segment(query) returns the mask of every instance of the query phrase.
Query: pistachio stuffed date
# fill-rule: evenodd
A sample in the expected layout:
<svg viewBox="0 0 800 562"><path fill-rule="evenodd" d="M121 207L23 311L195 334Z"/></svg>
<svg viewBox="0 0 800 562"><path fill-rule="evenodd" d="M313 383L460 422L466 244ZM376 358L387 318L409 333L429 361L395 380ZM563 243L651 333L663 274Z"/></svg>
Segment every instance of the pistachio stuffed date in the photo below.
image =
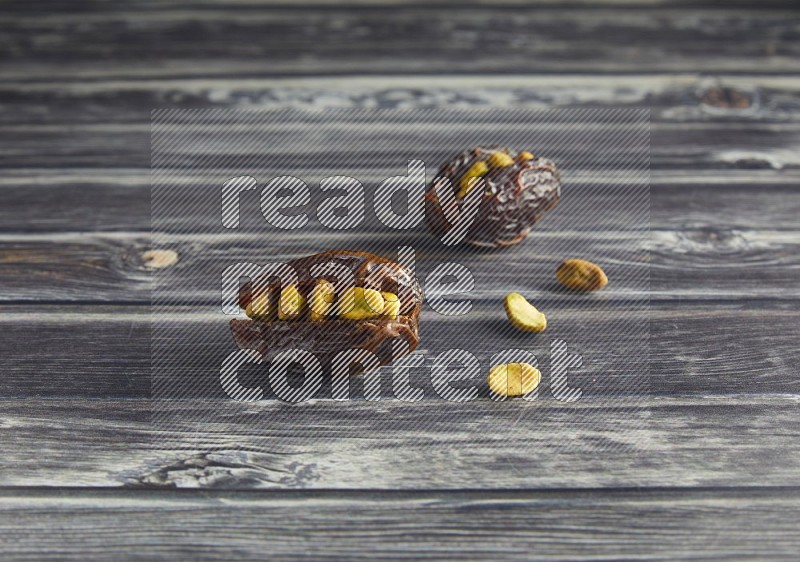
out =
<svg viewBox="0 0 800 562"><path fill-rule="evenodd" d="M527 236L533 225L558 204L560 197L560 175L553 161L536 156L529 152L514 153L505 148L495 147L477 147L463 152L441 166L436 178L446 178L454 196L453 204L461 204L468 194L480 184L478 180L483 179L483 194L476 216L463 239L470 244L481 247L511 246L520 242ZM429 227L436 236L441 237L450 229L438 189L445 189L435 180L428 187L426 193L426 214Z"/></svg>
<svg viewBox="0 0 800 562"><path fill-rule="evenodd" d="M403 340L407 345L396 347L406 353L413 351L419 343L418 324L423 294L413 274L401 265L369 253L335 250L292 261L287 264L296 274L294 282L288 283L276 278L250 279L239 291L239 306L245 310L249 320L232 320L230 324L233 336L239 348L256 350L269 360L279 352L294 348L310 351L323 363L327 363L339 352L356 347L374 353L382 364L388 364L402 354L393 354L393 343Z"/></svg>

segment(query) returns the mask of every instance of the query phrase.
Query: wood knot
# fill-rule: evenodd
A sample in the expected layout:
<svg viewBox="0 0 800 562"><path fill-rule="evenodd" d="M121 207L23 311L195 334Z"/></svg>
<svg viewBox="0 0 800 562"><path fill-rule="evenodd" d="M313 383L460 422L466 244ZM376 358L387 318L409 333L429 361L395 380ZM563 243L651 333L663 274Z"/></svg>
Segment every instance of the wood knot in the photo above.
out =
<svg viewBox="0 0 800 562"><path fill-rule="evenodd" d="M754 94L730 87L720 86L715 86L706 90L701 96L700 102L707 107L730 110L745 110L751 108L754 103Z"/></svg>
<svg viewBox="0 0 800 562"><path fill-rule="evenodd" d="M200 452L165 465L136 470L120 475L127 487L155 487L229 489L301 487L308 486L320 478L316 466L299 462L293 454L283 453L253 452L229 450Z"/></svg>
<svg viewBox="0 0 800 562"><path fill-rule="evenodd" d="M765 152L733 150L722 152L717 154L715 159L732 167L742 169L773 169L778 170L784 168L784 163L781 158L784 155L780 152L770 153Z"/></svg>
<svg viewBox="0 0 800 562"><path fill-rule="evenodd" d="M145 269L154 270L169 267L178 262L179 256L176 251L161 249L153 249L145 251L141 255L142 265Z"/></svg>
<svg viewBox="0 0 800 562"><path fill-rule="evenodd" d="M704 254L708 256L727 256L731 254L742 254L750 248L750 242L744 234L736 230L705 228L679 234L679 247L687 253L698 254Z"/></svg>

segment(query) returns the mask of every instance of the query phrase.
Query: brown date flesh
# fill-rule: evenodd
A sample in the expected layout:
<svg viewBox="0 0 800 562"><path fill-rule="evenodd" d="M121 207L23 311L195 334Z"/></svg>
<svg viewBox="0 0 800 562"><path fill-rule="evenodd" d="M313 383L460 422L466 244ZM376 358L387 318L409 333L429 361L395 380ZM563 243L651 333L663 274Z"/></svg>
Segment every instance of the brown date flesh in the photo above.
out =
<svg viewBox="0 0 800 562"><path fill-rule="evenodd" d="M526 238L532 228L544 215L559 203L561 192L560 173L552 160L532 155L530 159L519 159L513 152L501 147L477 147L464 151L442 165L436 177L449 179L456 200L462 178L476 163L490 161L492 154L499 152L509 156L513 164L500 167L489 166L489 171L482 176L484 193L476 216L464 239L467 243L477 247L503 247L517 244ZM452 228L445 217L434 179L428 186L426 192L426 216L429 230L440 239Z"/></svg>
<svg viewBox="0 0 800 562"><path fill-rule="evenodd" d="M314 265L331 263L352 273L355 286L395 293L401 301L400 314L395 318L383 316L361 320L348 320L335 318L313 321L307 308L299 318L290 320L252 320L234 319L230 321L231 332L238 347L258 351L268 362L279 352L295 348L312 352L324 366L339 352L353 348L365 349L375 354L383 366L416 349L419 342L419 318L422 301L422 291L413 274L406 268L397 263L369 253L344 250L334 250L287 262L297 272L299 293L308 296L319 278L335 283L339 280L332 274L325 274L315 277L310 273ZM239 292L239 304L244 310L256 294L267 292L276 304L282 284L276 279L252 279L243 285ZM395 342L405 343L400 354L393 354L392 348Z"/></svg>

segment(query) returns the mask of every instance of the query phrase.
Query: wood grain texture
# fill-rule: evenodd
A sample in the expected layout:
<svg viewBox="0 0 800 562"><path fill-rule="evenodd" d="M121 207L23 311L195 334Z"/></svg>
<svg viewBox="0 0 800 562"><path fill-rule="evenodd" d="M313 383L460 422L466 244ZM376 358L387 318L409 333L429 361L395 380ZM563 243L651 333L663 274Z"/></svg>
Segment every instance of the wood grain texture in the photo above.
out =
<svg viewBox="0 0 800 562"><path fill-rule="evenodd" d="M0 208L0 234L37 234L40 241L48 232L56 239L68 232L108 232L145 234L151 227L151 190L149 173L137 170L31 170L12 170L0 178L0 190L4 203ZM681 231L696 229L712 231L771 230L797 230L800 211L800 174L793 170L756 169L752 170L710 170L702 173L684 170L653 174L650 179L650 228L656 231ZM589 207L601 204L600 194L592 193L592 183L565 186L565 197L560 208L537 226L535 232L573 229L578 226L600 230L625 227L624 213L608 205L603 213L586 212ZM210 220L195 214L190 222L200 230L218 226L219 219L214 198L208 198ZM161 223L171 228L187 222L178 212L164 212ZM251 230L262 231L267 227L262 217L256 217ZM372 182L384 179L375 174L368 174ZM315 198L317 184L311 185Z"/></svg>
<svg viewBox="0 0 800 562"><path fill-rule="evenodd" d="M97 124L116 125L148 122L153 108L248 108L277 109L289 107L317 109L350 107L396 109L456 107L468 108L511 107L549 108L597 106L649 107L653 122L682 122L703 120L786 123L797 122L799 115L800 80L794 75L765 75L717 73L706 77L692 73L662 75L646 72L595 76L583 74L534 75L450 75L443 77L375 75L371 76L274 78L178 78L83 81L73 82L68 79L6 80L0 85L0 101L15 111L0 113L0 122L11 125ZM709 94L722 91L746 101L743 105L726 104Z"/></svg>
<svg viewBox="0 0 800 562"><path fill-rule="evenodd" d="M613 314L605 307L594 305L591 312L579 304L547 306L552 331L535 338L516 333L507 326L499 302L477 302L466 331L464 319L447 318L426 310L422 321L423 347L431 358L447 349L462 346L474 353L487 371L489 357L499 350L522 347L538 355L545 370L549 368L550 343L557 335L572 343L584 358L585 366L574 375L589 396L677 396L796 394L800 391L794 368L798 360L795 303L712 303L678 307L669 303L636 312L612 305ZM14 363L0 381L0 394L4 397L83 398L149 397L151 389L151 317L148 308L92 305L85 306L3 306L0 321L6 335L0 342L1 355ZM183 396L224 396L219 383L219 367L223 358L235 348L222 313L201 314L175 309L174 362L168 376L175 379ZM649 322L649 352L634 330L643 329L645 336ZM644 377L649 359L649 383ZM428 396L435 396L427 383Z"/></svg>
<svg viewBox="0 0 800 562"><path fill-rule="evenodd" d="M283 172L308 178L318 174L348 173L365 179L411 157L420 158L434 168L461 148L467 138L474 136L470 123L450 123L446 132L451 138L425 130L405 131L395 146L385 146L386 131L376 130L375 124L364 123L347 127L346 134L360 139L345 147L334 136L345 127L334 127L329 130L331 136L325 145L310 146L310 139L318 132L319 124L305 123L288 132L267 126L252 130L253 141L260 141L252 151L264 158L274 156L273 164ZM800 126L792 124L699 123L694 125L652 124L650 128L651 166L652 171L699 171L722 169L797 169L800 165L796 153L800 140ZM7 127L1 140L0 168L34 168L50 169L95 167L100 162L103 168L148 169L151 161L149 123L116 126L76 125L69 128L31 125ZM597 163L586 159L586 155L608 158L609 164L626 160L637 147L616 143L602 145L602 135L586 133L580 143L562 147L561 160L568 162L577 155L582 155L584 168ZM187 171L193 163L199 168L212 155L222 154L228 148L219 142L224 129L217 127L193 137L195 152L187 153L191 145L181 146L177 153L185 155L179 163ZM525 132L525 123L501 132L501 140L489 139L483 142L501 142L515 132L518 136ZM286 145L305 146L306 152L287 151L286 146L278 143L280 137ZM204 139L212 148L201 151L197 148ZM383 147L376 150L376 135L380 135ZM398 154L398 146L414 147ZM527 135L535 139L535 134L528 129Z"/></svg>
<svg viewBox="0 0 800 562"><path fill-rule="evenodd" d="M4 37L5 75L12 79L66 78L76 80L150 79L164 77L231 77L330 74L553 73L654 72L723 72L786 73L797 72L796 13L788 9L735 10L626 9L558 9L521 10L514 6L476 7L466 10L419 5L389 12L379 7L334 7L324 10L283 7L267 10L243 3L225 10L199 5L169 6L141 10L95 3L90 11L55 9L45 18L38 12L17 11L13 19L0 22Z"/></svg>
<svg viewBox="0 0 800 562"><path fill-rule="evenodd" d="M7 451L0 472L5 486L106 486L244 489L282 488L393 489L546 489L648 486L754 486L799 484L798 399L774 395L768 397L666 398L634 400L586 400L566 404L551 399L529 402L498 403L482 401L459 404L441 401L403 402L398 400L337 402L322 400L293 405L268 400L243 406L228 400L154 402L147 400L3 400L2 431L15 446Z"/></svg>
<svg viewBox="0 0 800 562"><path fill-rule="evenodd" d="M0 545L5 559L323 559L796 559L800 507L797 314L800 111L799 19L793 2L770 0L758 4L651 0L495 2L442 0L397 8L395 0L309 0L303 5L237 0L223 7L212 0L127 3L96 0L76 3L6 1L0 14L0 169L0 355L5 359L0 385ZM569 405L551 397L546 380L538 401L450 403L431 394L418 403L319 400L294 406L271 399L245 405L226 400L153 401L150 362L150 290L169 276L190 287L192 303L166 311L180 327L202 337L178 338L179 363L206 362L231 344L224 321L199 309L210 293L197 285L198 273L249 242L246 235L224 243L186 232L167 241L179 254L176 266L149 272L141 257L149 246L149 121L152 108L439 108L443 107L608 108L650 106L653 124L651 233L641 245L637 230L623 227L613 205L600 203L583 177L558 216L540 225L547 249L532 243L504 256L500 280L520 279L532 257L546 268L525 282L545 301L556 329L581 330L581 353L608 359L603 365L588 360L578 378L587 395ZM619 254L611 287L587 308L542 285L561 240L601 255ZM530 344L496 322L497 290L483 280L472 323L488 335L471 345L482 361L499 346ZM619 326L647 326L652 334L648 367L614 352ZM464 338L463 323L426 315L426 354ZM394 163L387 152L374 151L357 172L376 182ZM645 293L628 275L650 269L653 304L648 312L630 309ZM347 241L382 251L394 249L370 225ZM174 380L213 388L214 375L185 369ZM481 273L497 271L495 256L465 255ZM289 253L257 229L265 253ZM309 230L294 250L311 250L319 231ZM442 257L434 251L420 257L423 270ZM309 125L299 123L294 134L301 140ZM298 169L311 178L324 169Z"/></svg>
<svg viewBox="0 0 800 562"><path fill-rule="evenodd" d="M526 243L505 252L449 251L425 232L390 236L383 232L346 233L314 230L283 240L267 234L233 235L160 236L158 247L178 252L178 264L156 272L146 270L142 256L151 245L150 237L140 234L65 234L55 239L48 235L5 236L0 249L0 274L5 288L0 301L8 303L50 302L148 304L154 289L170 303L212 307L219 301L220 279L225 268L239 261L269 262L286 260L334 248L371 251L395 258L400 245L416 248L418 277L422 280L440 263L455 261L470 269L475 280L474 298L502 298L509 285L555 301L573 298L555 286L553 272L564 257L578 252L604 265L613 281L599 299L645 299L649 294L655 300L700 300L795 299L797 295L798 236L795 231L768 231L708 227L674 231L631 232L607 231L602 238L588 232L539 232ZM493 263L501 255L505 263L499 270Z"/></svg>
<svg viewBox="0 0 800 562"><path fill-rule="evenodd" d="M793 559L799 546L794 526L800 507L797 489L680 490L532 493L364 493L331 495L326 493L258 494L207 492L201 495L172 492L123 493L66 491L59 494L5 492L0 499L0 539L8 557L21 560L57 559L90 561L135 556L155 560L177 559L228 560L234 555L238 560L294 560L299 558L365 560L387 559L464 560L604 560L623 557L638 560L719 558L757 560Z"/></svg>

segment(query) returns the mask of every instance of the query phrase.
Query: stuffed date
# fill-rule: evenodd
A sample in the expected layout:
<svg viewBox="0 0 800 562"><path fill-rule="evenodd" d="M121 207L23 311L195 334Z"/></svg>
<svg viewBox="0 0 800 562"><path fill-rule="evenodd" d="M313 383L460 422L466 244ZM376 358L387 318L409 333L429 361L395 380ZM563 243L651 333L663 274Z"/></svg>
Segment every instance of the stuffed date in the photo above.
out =
<svg viewBox="0 0 800 562"><path fill-rule="evenodd" d="M279 352L294 348L312 352L322 363L327 363L339 352L354 348L364 349L375 354L383 365L416 348L419 341L418 323L423 294L413 274L399 264L369 253L340 250L334 250L291 261L287 264L297 275L290 284L275 278L253 278L242 286L238 296L239 306L244 309L249 319L235 319L229 322L233 336L239 348L256 350L269 360Z"/></svg>
<svg viewBox="0 0 800 562"><path fill-rule="evenodd" d="M459 154L441 167L435 179L428 187L426 193L426 215L430 230L438 237L443 237L450 228L443 207L448 202L442 200L439 189L451 189L454 198L448 198L450 204L460 205L471 191L480 185L483 191L478 211L464 239L469 244L480 247L497 247L514 245L524 240L535 223L559 203L561 185L559 173L553 161L536 156L529 152L514 153L505 148L495 147L475 147ZM441 182L442 178L450 181Z"/></svg>

